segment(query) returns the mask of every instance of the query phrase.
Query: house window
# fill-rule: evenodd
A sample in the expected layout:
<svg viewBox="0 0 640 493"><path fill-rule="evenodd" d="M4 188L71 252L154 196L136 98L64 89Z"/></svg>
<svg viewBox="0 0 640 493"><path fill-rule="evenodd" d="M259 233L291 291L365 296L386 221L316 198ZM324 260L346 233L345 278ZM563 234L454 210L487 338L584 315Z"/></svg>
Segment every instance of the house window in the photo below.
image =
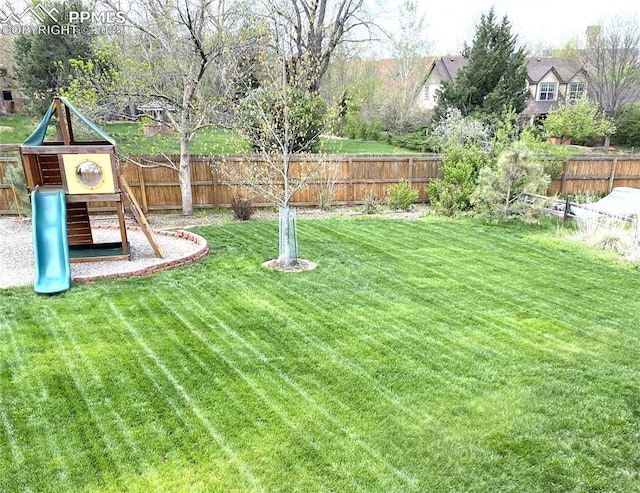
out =
<svg viewBox="0 0 640 493"><path fill-rule="evenodd" d="M556 83L540 83L540 94L539 101L548 101L555 100L556 87Z"/></svg>
<svg viewBox="0 0 640 493"><path fill-rule="evenodd" d="M569 101L575 101L580 99L585 92L585 82L571 82L569 88Z"/></svg>
<svg viewBox="0 0 640 493"><path fill-rule="evenodd" d="M423 91L423 96L424 100L428 101L430 97L430 87L429 85L425 85Z"/></svg>

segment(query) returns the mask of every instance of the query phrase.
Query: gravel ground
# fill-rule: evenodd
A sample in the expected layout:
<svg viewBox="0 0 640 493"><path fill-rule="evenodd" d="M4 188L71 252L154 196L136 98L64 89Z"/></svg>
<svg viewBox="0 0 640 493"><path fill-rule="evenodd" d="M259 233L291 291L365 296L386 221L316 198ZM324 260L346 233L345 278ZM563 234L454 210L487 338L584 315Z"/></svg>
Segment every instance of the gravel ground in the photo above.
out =
<svg viewBox="0 0 640 493"><path fill-rule="evenodd" d="M74 281L89 280L94 278L119 276L138 275L143 272L168 267L169 263L197 255L206 247L206 241L195 235L188 235L192 238L179 237L175 232L155 234L156 240L163 250L163 258L157 257L143 232L135 226L133 219L127 219L127 236L130 244L131 260L71 263L71 273ZM31 220L27 218L9 217L0 217L0 288L33 285L35 274ZM92 228L94 243L120 242L120 232L115 217L92 218ZM156 224L170 225L169 217L158 221L149 221L155 231L160 229ZM174 221L172 230L183 229L178 223L187 223L184 217L181 221ZM190 218L189 223L198 222Z"/></svg>

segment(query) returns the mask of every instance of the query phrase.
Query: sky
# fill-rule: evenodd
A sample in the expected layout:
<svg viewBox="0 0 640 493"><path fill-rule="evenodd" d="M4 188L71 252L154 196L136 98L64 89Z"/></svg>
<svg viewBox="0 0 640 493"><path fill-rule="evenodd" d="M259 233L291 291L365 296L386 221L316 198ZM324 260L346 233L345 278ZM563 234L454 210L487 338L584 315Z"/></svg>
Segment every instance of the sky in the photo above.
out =
<svg viewBox="0 0 640 493"><path fill-rule="evenodd" d="M426 37L431 46L430 55L460 54L465 42L471 46L480 17L493 6L498 20L507 15L512 27L512 33L517 34L521 45L525 45L530 48L541 47L560 47L568 40L583 36L588 25L605 24L618 15L634 17L640 21L640 4L634 0L609 0L588 2L584 0L547 0L538 2L522 0L495 0L491 1L479 0L414 0L417 4L420 15L424 15L425 31ZM379 0L376 21L390 29L399 24L399 6L403 0Z"/></svg>

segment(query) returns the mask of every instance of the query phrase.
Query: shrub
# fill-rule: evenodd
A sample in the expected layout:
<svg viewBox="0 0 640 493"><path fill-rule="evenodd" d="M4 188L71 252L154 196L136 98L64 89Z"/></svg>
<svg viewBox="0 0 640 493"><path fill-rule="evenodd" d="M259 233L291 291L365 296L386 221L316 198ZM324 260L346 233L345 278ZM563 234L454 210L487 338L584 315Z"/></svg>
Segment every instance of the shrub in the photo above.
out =
<svg viewBox="0 0 640 493"><path fill-rule="evenodd" d="M401 180L399 183L390 187L387 192L388 196L388 204L391 209L398 210L408 211L419 196L419 192L409 184L408 180Z"/></svg>
<svg viewBox="0 0 640 493"><path fill-rule="evenodd" d="M559 137L564 141L568 139L572 139L578 141L582 141L614 134L616 130L612 122L608 119L598 114L598 103L590 100L587 96L584 96L575 101L563 102L557 108L550 110L543 124L545 132L548 137Z"/></svg>
<svg viewBox="0 0 640 493"><path fill-rule="evenodd" d="M612 144L631 146L640 146L640 104L634 103L635 104L625 106L619 113L616 118L617 133L611 138Z"/></svg>
<svg viewBox="0 0 640 493"><path fill-rule="evenodd" d="M237 219L243 221L249 220L255 212L251 199L235 196L231 200L231 207L233 212L233 216Z"/></svg>
<svg viewBox="0 0 640 493"><path fill-rule="evenodd" d="M549 176L543 173L543 168L542 164L534 160L528 148L523 143L515 143L500 154L496 166L486 167L480 170L477 188L471 196L471 204L477 207L478 211L490 217L506 219L517 217L525 219L531 219L539 213L545 202L538 199L550 182Z"/></svg>
<svg viewBox="0 0 640 493"><path fill-rule="evenodd" d="M612 251L631 259L638 260L639 250L638 221L634 220L632 225L623 220L613 217L606 217L604 218L581 220L577 220L573 222L575 226L574 238L594 246L598 249Z"/></svg>
<svg viewBox="0 0 640 493"><path fill-rule="evenodd" d="M436 122L427 137L429 147L434 149L438 152L442 152L451 147L479 147L487 151L493 137L491 129L481 121L471 117L464 117L459 109L455 108L448 108L440 120Z"/></svg>
<svg viewBox="0 0 640 493"><path fill-rule="evenodd" d="M377 214L380 210L380 202L372 189L368 189L365 193L364 198L364 203L362 209L363 213L368 214Z"/></svg>
<svg viewBox="0 0 640 493"><path fill-rule="evenodd" d="M343 135L354 140L362 140L377 141L386 140L386 134L383 130L380 118L379 116L375 115L365 119L361 114L352 113L348 113L345 119L345 123L343 131Z"/></svg>
<svg viewBox="0 0 640 493"><path fill-rule="evenodd" d="M426 152L430 150L427 146L426 128L421 128L405 134L393 136L391 139L391 144L395 146L417 151L422 152Z"/></svg>
<svg viewBox="0 0 640 493"><path fill-rule="evenodd" d="M476 187L479 170L487 164L489 158L480 148L473 146L465 147L452 147L446 150L443 158L442 167L443 178L431 181L428 188L430 202L438 214L453 215L460 212L470 209L470 197Z"/></svg>

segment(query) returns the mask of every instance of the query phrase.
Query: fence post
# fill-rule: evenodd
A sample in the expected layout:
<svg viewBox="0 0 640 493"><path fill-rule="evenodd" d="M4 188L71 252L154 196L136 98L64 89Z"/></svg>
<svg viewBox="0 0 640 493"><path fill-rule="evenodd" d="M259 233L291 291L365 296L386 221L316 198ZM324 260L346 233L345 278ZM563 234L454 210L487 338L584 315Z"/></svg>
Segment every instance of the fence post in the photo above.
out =
<svg viewBox="0 0 640 493"><path fill-rule="evenodd" d="M413 172L414 168L413 164L414 164L413 160L413 156L411 156L409 157L408 166L408 183L411 184L412 184L413 178Z"/></svg>
<svg viewBox="0 0 640 493"><path fill-rule="evenodd" d="M571 202L570 201L570 195L567 195L565 203L565 207L563 213L563 224L566 224L570 213Z"/></svg>
<svg viewBox="0 0 640 493"><path fill-rule="evenodd" d="M564 192L565 194L566 183L569 165L569 159L567 159L563 167L563 171L560 189L559 193L560 193L561 196Z"/></svg>
<svg viewBox="0 0 640 493"><path fill-rule="evenodd" d="M617 162L618 160L617 156L614 156L613 158L610 175L608 182L608 193L611 193L612 190L617 166Z"/></svg>
<svg viewBox="0 0 640 493"><path fill-rule="evenodd" d="M148 210L148 207L146 190L146 186L144 176L143 168L139 166L136 166L140 191L142 211L147 214Z"/></svg>
<svg viewBox="0 0 640 493"><path fill-rule="evenodd" d="M352 157L349 157L347 162L348 170L347 168L348 180L348 194L347 198L349 206L353 205L354 198L353 181L353 174Z"/></svg>
<svg viewBox="0 0 640 493"><path fill-rule="evenodd" d="M212 157L209 161L209 166L211 174L212 179L213 195L213 207L219 207L218 181L217 176L216 168L213 163L216 157Z"/></svg>

